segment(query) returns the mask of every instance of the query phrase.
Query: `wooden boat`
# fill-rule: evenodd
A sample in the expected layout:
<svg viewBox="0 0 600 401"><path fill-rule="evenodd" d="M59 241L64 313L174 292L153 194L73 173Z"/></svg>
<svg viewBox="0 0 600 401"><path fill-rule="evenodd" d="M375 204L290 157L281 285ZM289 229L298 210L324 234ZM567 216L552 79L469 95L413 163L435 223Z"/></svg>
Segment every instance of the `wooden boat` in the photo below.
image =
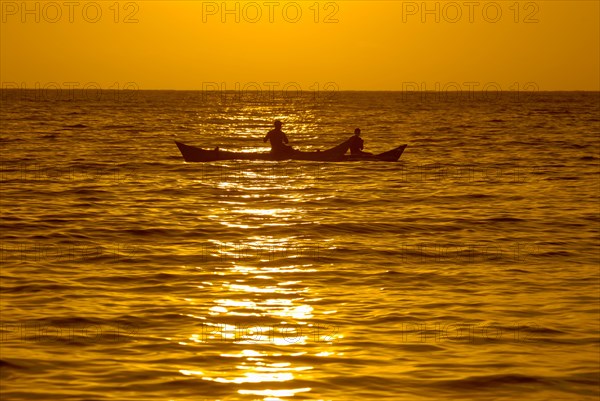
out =
<svg viewBox="0 0 600 401"><path fill-rule="evenodd" d="M187 145L175 140L175 142L186 162L207 162L223 160L268 160L272 161L283 160L300 160L330 162L353 161L388 161L393 162L399 159L407 145L402 145L391 150L377 155L344 155L349 149L349 145L348 141L324 151L304 152L297 150L293 150L284 153L260 152L234 152L217 149L209 150Z"/></svg>

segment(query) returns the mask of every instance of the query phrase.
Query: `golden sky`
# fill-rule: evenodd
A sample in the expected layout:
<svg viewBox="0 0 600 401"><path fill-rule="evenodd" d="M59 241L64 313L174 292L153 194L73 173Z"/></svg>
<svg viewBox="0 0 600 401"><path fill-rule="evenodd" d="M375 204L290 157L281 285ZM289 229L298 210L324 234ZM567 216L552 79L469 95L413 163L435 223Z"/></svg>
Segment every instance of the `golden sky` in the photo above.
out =
<svg viewBox="0 0 600 401"><path fill-rule="evenodd" d="M0 74L3 86L84 87L91 83L107 89L134 84L141 89L201 89L217 83L231 89L258 85L265 89L296 85L305 90L334 86L340 90L400 90L410 88L429 89L458 87L463 90L484 88L558 90L600 90L600 1L427 1L367 1L346 0L333 2L297 1L218 2L204 1L110 1L38 2L2 1Z"/></svg>

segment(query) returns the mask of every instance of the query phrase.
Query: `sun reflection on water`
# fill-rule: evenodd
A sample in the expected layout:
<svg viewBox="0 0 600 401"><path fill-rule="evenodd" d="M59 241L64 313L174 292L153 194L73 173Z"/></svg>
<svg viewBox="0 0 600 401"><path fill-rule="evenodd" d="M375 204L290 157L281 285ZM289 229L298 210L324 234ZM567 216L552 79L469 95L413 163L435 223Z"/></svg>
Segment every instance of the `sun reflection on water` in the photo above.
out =
<svg viewBox="0 0 600 401"><path fill-rule="evenodd" d="M226 262L210 269L213 280L198 282L198 290L212 294L209 306L191 299L186 302L196 310L186 316L196 319L201 325L178 344L191 347L206 347L203 355L212 354L222 362L200 367L188 366L179 370L180 374L231 386L231 392L266 401L275 401L312 391L306 384L315 379L314 367L309 363L311 357L327 358L335 354L333 342L342 336L323 328L322 316L334 316L335 311L320 311L315 305L319 298L308 283L310 275L318 271L314 263L302 258L300 243L304 240L294 235L276 238L268 235L246 236L242 241L222 240L210 240L216 246L212 256ZM248 208L233 199L224 200L211 214L216 222L229 228L244 230L282 224L303 214L302 210L293 207L265 208ZM234 184L225 182L219 185L226 188ZM243 259L248 256L257 256L251 260ZM202 271L210 270L203 266Z"/></svg>
<svg viewBox="0 0 600 401"><path fill-rule="evenodd" d="M231 389L241 395L260 397L263 401L284 399L302 393L311 391L310 387L300 386L294 387L293 382L300 380L305 384L313 378L313 366L296 359L303 354L322 358L334 355L333 343L338 336L327 336L319 331L319 324L315 322L315 307L310 304L319 298L312 295L312 290L298 274L312 273L317 269L299 265L267 266L233 263L223 268L225 275L214 275L219 278L202 288L217 292L211 305L201 306L189 299L190 304L203 309L202 313L188 316L201 320L202 332L195 332L179 344L190 346L213 346L218 343L221 352L217 355L225 361L219 369L209 368L197 369L191 368L179 370L182 375L196 377L217 383L235 385L265 385L261 387ZM331 316L336 311L319 311L318 314ZM236 364L227 363L228 359L238 359ZM250 346L253 348L235 349L241 346ZM287 383L285 388L278 387ZM273 347L279 348L274 352Z"/></svg>

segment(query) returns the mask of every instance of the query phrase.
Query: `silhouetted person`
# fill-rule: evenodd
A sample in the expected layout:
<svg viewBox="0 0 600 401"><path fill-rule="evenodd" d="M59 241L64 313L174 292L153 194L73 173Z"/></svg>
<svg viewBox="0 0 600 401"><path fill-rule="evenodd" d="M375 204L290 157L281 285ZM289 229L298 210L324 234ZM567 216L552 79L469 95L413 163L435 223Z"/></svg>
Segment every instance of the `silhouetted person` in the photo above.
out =
<svg viewBox="0 0 600 401"><path fill-rule="evenodd" d="M349 142L349 146L351 153L351 155L372 155L372 153L364 152L363 151L364 146L364 142L362 138L360 138L360 134L361 132L360 128L356 128L354 132L354 136L350 137Z"/></svg>
<svg viewBox="0 0 600 401"><path fill-rule="evenodd" d="M284 144L290 143L285 133L281 131L282 124L280 120L275 120L274 124L275 128L267 133L267 134L262 142L270 141L271 147L271 152L282 153L290 152L293 148Z"/></svg>

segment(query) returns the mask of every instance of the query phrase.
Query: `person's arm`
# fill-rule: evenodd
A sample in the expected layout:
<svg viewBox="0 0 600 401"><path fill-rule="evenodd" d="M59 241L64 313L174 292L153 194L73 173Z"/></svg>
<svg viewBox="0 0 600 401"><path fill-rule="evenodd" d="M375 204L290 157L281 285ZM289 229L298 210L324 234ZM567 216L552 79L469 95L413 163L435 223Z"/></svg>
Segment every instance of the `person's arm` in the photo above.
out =
<svg viewBox="0 0 600 401"><path fill-rule="evenodd" d="M361 139L360 142L360 150L363 150L364 148L364 140Z"/></svg>
<svg viewBox="0 0 600 401"><path fill-rule="evenodd" d="M286 134L282 132L283 136L283 142L286 144L290 143L289 142L289 141L286 135L284 135Z"/></svg>
<svg viewBox="0 0 600 401"><path fill-rule="evenodd" d="M267 142L268 138L269 140L270 132L268 132L265 137L264 136L263 142Z"/></svg>

